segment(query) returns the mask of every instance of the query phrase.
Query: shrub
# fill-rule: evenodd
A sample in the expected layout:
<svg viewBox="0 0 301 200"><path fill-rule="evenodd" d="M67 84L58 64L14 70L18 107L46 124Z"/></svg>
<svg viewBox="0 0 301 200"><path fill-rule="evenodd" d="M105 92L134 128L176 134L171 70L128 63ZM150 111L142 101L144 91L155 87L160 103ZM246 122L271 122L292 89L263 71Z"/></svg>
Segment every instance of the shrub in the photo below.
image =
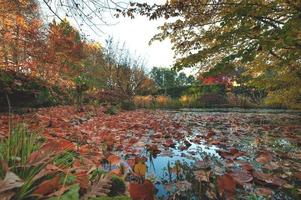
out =
<svg viewBox="0 0 301 200"><path fill-rule="evenodd" d="M179 100L180 101L182 106L185 107L192 107L196 105L196 98L192 96L184 95L185 96L181 96Z"/></svg>
<svg viewBox="0 0 301 200"><path fill-rule="evenodd" d="M160 107L165 107L171 102L171 98L170 97L161 95L162 96L157 96L155 100L157 106Z"/></svg>
<svg viewBox="0 0 301 200"><path fill-rule="evenodd" d="M136 108L135 104L134 103L134 102L126 100L127 101L122 101L120 105L121 107L121 109L125 110L129 110L127 111L131 110L135 110Z"/></svg>
<svg viewBox="0 0 301 200"><path fill-rule="evenodd" d="M155 100L153 96L149 95L147 96L135 96L133 99L133 103L134 103L136 107L145 108L152 108L150 107L154 106L155 102Z"/></svg>
<svg viewBox="0 0 301 200"><path fill-rule="evenodd" d="M202 106L206 106L210 107L218 105L223 105L227 104L227 100L225 96L214 92L209 92L211 93L206 93L199 97L199 101Z"/></svg>
<svg viewBox="0 0 301 200"><path fill-rule="evenodd" d="M229 106L234 107L240 107L245 108L254 107L254 104L251 103L251 99L248 97L241 95L234 95L230 93L230 94L227 95L227 99Z"/></svg>
<svg viewBox="0 0 301 200"><path fill-rule="evenodd" d="M119 112L119 108L115 105L108 105L110 106L106 109L105 114L114 115L118 113Z"/></svg>

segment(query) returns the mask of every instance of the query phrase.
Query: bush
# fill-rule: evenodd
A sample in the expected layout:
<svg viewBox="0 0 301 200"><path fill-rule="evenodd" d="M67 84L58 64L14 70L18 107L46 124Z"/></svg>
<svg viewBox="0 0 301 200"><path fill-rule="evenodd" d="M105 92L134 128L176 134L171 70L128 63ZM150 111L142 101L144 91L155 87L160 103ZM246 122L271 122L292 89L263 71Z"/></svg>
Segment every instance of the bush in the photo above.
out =
<svg viewBox="0 0 301 200"><path fill-rule="evenodd" d="M231 93L227 95L227 99L229 106L234 107L238 107L245 108L254 107L254 104L251 103L251 99L248 97L241 95L234 95Z"/></svg>
<svg viewBox="0 0 301 200"><path fill-rule="evenodd" d="M110 106L106 109L105 114L114 115L118 113L119 112L119 108L115 105L108 105Z"/></svg>
<svg viewBox="0 0 301 200"><path fill-rule="evenodd" d="M121 107L121 109L130 111L131 110L135 110L136 108L135 104L133 103L135 102L129 101L122 101L120 105Z"/></svg>
<svg viewBox="0 0 301 200"><path fill-rule="evenodd" d="M210 92L212 93L207 93L203 94L200 98L199 96L199 101L200 105L207 107L207 106L210 107L218 105L223 105L227 104L227 100L225 96L214 92Z"/></svg>
<svg viewBox="0 0 301 200"><path fill-rule="evenodd" d="M154 106L155 102L155 98L153 96L149 95L147 96L135 96L133 99L133 103L134 103L136 107L145 108L152 108L150 107Z"/></svg>
<svg viewBox="0 0 301 200"><path fill-rule="evenodd" d="M155 100L156 105L159 107L165 107L171 102L171 98L170 97L161 95L162 96L157 96Z"/></svg>

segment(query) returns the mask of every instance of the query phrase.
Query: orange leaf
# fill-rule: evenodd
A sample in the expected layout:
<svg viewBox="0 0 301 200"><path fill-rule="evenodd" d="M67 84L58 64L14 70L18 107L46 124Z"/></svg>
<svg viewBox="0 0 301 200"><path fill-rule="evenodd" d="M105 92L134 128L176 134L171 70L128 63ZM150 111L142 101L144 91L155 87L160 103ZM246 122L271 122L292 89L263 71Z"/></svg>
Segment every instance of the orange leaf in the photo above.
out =
<svg viewBox="0 0 301 200"><path fill-rule="evenodd" d="M119 156L112 154L107 158L108 161L111 165L115 165L119 164L121 160Z"/></svg>
<svg viewBox="0 0 301 200"><path fill-rule="evenodd" d="M42 196L53 192L57 190L60 186L60 177L58 176L55 177L49 180L47 180L40 184L37 189L32 193L38 195L42 195Z"/></svg>
<svg viewBox="0 0 301 200"><path fill-rule="evenodd" d="M82 171L77 171L76 174L76 181L79 183L81 188L83 188L87 189L89 185L89 179L87 171L86 171L80 170Z"/></svg>

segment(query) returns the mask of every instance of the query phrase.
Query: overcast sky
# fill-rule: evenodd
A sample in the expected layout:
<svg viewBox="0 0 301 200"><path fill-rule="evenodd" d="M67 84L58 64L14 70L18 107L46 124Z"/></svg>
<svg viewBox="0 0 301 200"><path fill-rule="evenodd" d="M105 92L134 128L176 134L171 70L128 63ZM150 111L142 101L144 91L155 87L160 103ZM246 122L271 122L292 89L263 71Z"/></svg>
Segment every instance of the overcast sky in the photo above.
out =
<svg viewBox="0 0 301 200"><path fill-rule="evenodd" d="M161 42L154 42L150 47L149 43L150 39L158 32L157 27L164 24L163 19L154 21L149 21L146 17L138 16L134 19L119 17L117 25L105 26L100 27L105 32L101 36L97 36L92 31L90 34L94 39L103 41L109 36L113 36L114 39L121 42L121 43L125 42L127 47L132 53L142 57L146 60L148 70L149 69L155 66L160 67L170 67L173 63L173 58L174 54L171 49L171 45L168 40ZM148 4L155 3L159 4L167 2L165 0L148 0ZM112 21L116 23L115 19ZM139 1L143 3L143 0Z"/></svg>
<svg viewBox="0 0 301 200"><path fill-rule="evenodd" d="M148 71L153 67L171 67L174 61L173 57L174 54L171 48L171 44L168 40L161 42L155 42L149 47L149 41L155 34L159 32L157 29L158 26L163 25L164 21L163 19L149 21L146 17L138 16L134 19L127 18L121 17L117 19L111 15L113 13L108 12L101 15L105 15L105 21L111 25L107 26L103 25L98 26L103 32L98 31L97 33L93 32L90 27L84 26L80 27L82 32L90 39L98 41L103 45L105 44L105 39L108 39L110 36L114 38L114 41L118 41L120 43L125 43L126 46L133 55L143 57L145 60ZM44 14L47 21L51 21L55 17L49 10L45 4L42 0L40 0L42 9ZM164 4L167 0L131 0L137 2L146 2L150 4L156 3L157 4ZM72 17L68 19L73 26L79 28ZM93 18L93 22L96 24L104 24L101 22L97 18ZM65 13L61 11L60 17L63 18L65 17ZM121 0L124 1L131 1L129 0Z"/></svg>

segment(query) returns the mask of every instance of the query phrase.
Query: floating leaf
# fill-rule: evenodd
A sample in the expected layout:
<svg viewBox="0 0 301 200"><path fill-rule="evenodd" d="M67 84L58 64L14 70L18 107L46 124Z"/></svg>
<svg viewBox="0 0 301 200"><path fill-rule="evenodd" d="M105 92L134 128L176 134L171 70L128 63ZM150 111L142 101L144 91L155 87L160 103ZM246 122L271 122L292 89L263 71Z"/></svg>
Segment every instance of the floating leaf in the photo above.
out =
<svg viewBox="0 0 301 200"><path fill-rule="evenodd" d="M135 164L134 168L134 172L140 176L143 176L144 177L147 171L147 168L145 163L140 161L141 162L137 162L139 163Z"/></svg>
<svg viewBox="0 0 301 200"><path fill-rule="evenodd" d="M153 184L148 180L145 180L143 184L134 183L130 183L129 186L129 192L132 200L154 200L154 196L155 188Z"/></svg>

